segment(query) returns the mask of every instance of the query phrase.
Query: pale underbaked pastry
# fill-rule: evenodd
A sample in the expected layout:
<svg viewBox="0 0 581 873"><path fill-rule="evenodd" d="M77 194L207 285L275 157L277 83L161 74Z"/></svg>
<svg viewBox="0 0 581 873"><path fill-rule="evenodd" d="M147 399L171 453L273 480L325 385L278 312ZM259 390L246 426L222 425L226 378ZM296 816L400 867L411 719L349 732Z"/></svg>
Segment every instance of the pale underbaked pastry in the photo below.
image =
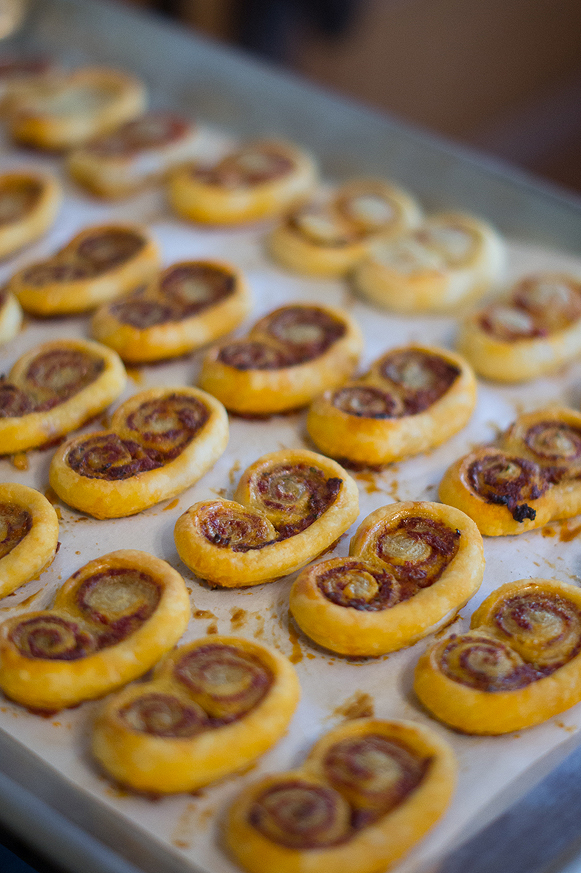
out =
<svg viewBox="0 0 581 873"><path fill-rule="evenodd" d="M200 479L224 452L228 441L228 421L225 409L215 398L197 389L181 386L153 388L139 393L124 402L112 415L110 429L72 439L57 449L51 461L49 476L51 486L66 503L97 518L114 518L134 514L163 500L177 495Z"/></svg>
<svg viewBox="0 0 581 873"><path fill-rule="evenodd" d="M334 558L305 568L294 582L290 593L290 611L300 628L319 645L344 655L355 656L376 656L411 645L449 622L478 590L483 579L484 565L482 538L475 523L463 513L452 507L430 502L402 502L377 509L362 522L351 542L349 557Z"/></svg>
<svg viewBox="0 0 581 873"><path fill-rule="evenodd" d="M501 279L506 257L505 244L494 228L481 220L465 214L451 212L434 215L421 226L391 241L379 241L373 244L369 255L357 267L354 273L355 286L366 298L382 307L403 313L436 312L448 312L460 305L477 299Z"/></svg>
<svg viewBox="0 0 581 873"><path fill-rule="evenodd" d="M236 637L212 636L182 646L166 656L156 669L151 680L128 687L107 701L97 716L92 735L92 750L98 761L119 783L137 790L164 794L195 790L249 765L281 738L287 728L300 696L299 682L291 663L281 654L263 645Z"/></svg>
<svg viewBox="0 0 581 873"><path fill-rule="evenodd" d="M491 594L473 614L470 631L439 640L422 655L416 668L414 688L423 704L438 718L456 729L475 734L501 734L538 724L581 701L581 591L574 585L554 580L531 578L505 584Z"/></svg>
<svg viewBox="0 0 581 873"><path fill-rule="evenodd" d="M341 276L350 271L354 265L366 255L372 242L378 239L391 239L419 224L421 217L420 207L408 193L380 179L358 179L340 186L327 196L307 201L293 208L270 234L268 241L269 252L278 262L296 272L322 276Z"/></svg>
<svg viewBox="0 0 581 873"><path fill-rule="evenodd" d="M246 145L226 155L213 166L207 166L197 162L177 169L169 178L169 201L174 210L183 218L203 223L231 225L278 216L314 185L318 171L311 156L296 146L286 142L275 140L261 140Z"/></svg>
<svg viewBox="0 0 581 873"><path fill-rule="evenodd" d="M181 355L200 347L223 336L238 326L248 313L251 305L250 289L241 273L225 263L216 261L202 260L177 263L167 268L145 286L120 300L102 306L94 315L91 328L95 338L116 350L125 361L136 363L160 360Z"/></svg>
<svg viewBox="0 0 581 873"><path fill-rule="evenodd" d="M23 318L23 314L22 309L16 297L5 286L0 288L0 345L5 344L18 334L22 324Z"/></svg>
<svg viewBox="0 0 581 873"><path fill-rule="evenodd" d="M273 580L301 567L331 545L358 517L358 490L355 482L338 463L312 452L297 450L282 450L261 457L244 472L231 501L217 499L196 503L177 520L174 533L177 550L182 560L196 575L212 584L227 587L243 587Z"/></svg>
<svg viewBox="0 0 581 873"><path fill-rule="evenodd" d="M51 175L34 171L21 170L0 174L0 258L5 258L42 236L54 223L61 204L62 194L60 183Z"/></svg>
<svg viewBox="0 0 581 873"><path fill-rule="evenodd" d="M10 133L16 141L41 148L58 150L72 148L107 132L142 113L146 103L146 89L141 81L125 72L104 67L87 67L49 78L19 89L8 102L7 120Z"/></svg>
<svg viewBox="0 0 581 873"><path fill-rule="evenodd" d="M107 301L119 297L151 279L159 268L160 257L157 245L145 229L136 225L112 224L86 228L75 236L51 258L23 268L12 277L8 284L9 289L15 294L26 311L39 316L64 315L88 311Z"/></svg>
<svg viewBox="0 0 581 873"><path fill-rule="evenodd" d="M102 411L123 392L126 382L126 371L117 353L101 344L79 339L69 339L49 342L32 349L17 360L6 377L0 379L0 452L6 455L41 446L65 435Z"/></svg>
<svg viewBox="0 0 581 873"><path fill-rule="evenodd" d="M528 380L550 372L581 354L581 280L570 275L559 273L541 273L520 279L513 287L508 301L496 302L469 316L462 322L457 342L458 349L465 355L479 375L504 382L514 382Z"/></svg>
<svg viewBox="0 0 581 873"><path fill-rule="evenodd" d="M581 414L573 409L550 407L520 416L501 438L499 448L492 446L476 449L453 464L445 473L439 488L439 497L445 503L458 507L474 519L483 535L496 536L516 534L541 527L553 520L573 517L581 512Z"/></svg>
<svg viewBox="0 0 581 873"><path fill-rule="evenodd" d="M441 348L424 346L407 346L389 351L374 363L366 374L316 398L308 410L307 431L319 449L341 461L360 465L379 466L425 451L446 441L466 425L476 405L476 379L470 367L461 357Z"/></svg>
<svg viewBox="0 0 581 873"><path fill-rule="evenodd" d="M0 624L0 686L8 697L32 709L52 711L76 705L84 700L100 697L145 673L176 644L186 627L190 616L189 596L183 578L169 564L142 551L120 550L93 560L74 573L58 591L51 609L24 613Z"/></svg>
<svg viewBox="0 0 581 873"><path fill-rule="evenodd" d="M56 511L48 500L36 490L20 484L12 483L0 483L0 597L6 596L25 583L36 577L51 564L57 551L59 527Z"/></svg>
<svg viewBox="0 0 581 873"><path fill-rule="evenodd" d="M243 338L223 343L210 350L204 358L199 378L199 385L220 399L229 411L249 415L269 415L299 408L309 403L322 391L342 384L353 372L362 349L363 337L357 324L347 313L338 308L295 304L277 309L260 319Z"/></svg>
<svg viewBox="0 0 581 873"><path fill-rule="evenodd" d="M108 198L117 198L127 196L145 186L160 180L174 167L195 155L198 145L198 131L196 125L173 113L157 111L151 111L121 125L111 132L89 142L69 154L66 163L68 171L75 180L94 194Z"/></svg>
<svg viewBox="0 0 581 873"><path fill-rule="evenodd" d="M231 806L225 824L225 841L232 855L250 873L374 873L397 861L436 823L448 806L456 781L456 761L450 746L431 729L413 722L358 719L343 724L321 737L300 768L285 773L266 776L244 789Z"/></svg>

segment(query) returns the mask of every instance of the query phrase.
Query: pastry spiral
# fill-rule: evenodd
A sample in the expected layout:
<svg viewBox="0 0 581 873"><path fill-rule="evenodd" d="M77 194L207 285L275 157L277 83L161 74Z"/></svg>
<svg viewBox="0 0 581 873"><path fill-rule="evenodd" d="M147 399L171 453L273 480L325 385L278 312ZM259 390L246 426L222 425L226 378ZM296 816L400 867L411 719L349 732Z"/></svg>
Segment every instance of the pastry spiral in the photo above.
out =
<svg viewBox="0 0 581 873"><path fill-rule="evenodd" d="M6 596L23 584L36 577L51 564L57 551L59 527L56 511L47 499L37 491L24 485L9 483L0 483L0 597Z"/></svg>
<svg viewBox="0 0 581 873"><path fill-rule="evenodd" d="M138 790L163 794L194 790L247 766L278 741L286 730L298 702L300 689L297 676L290 662L274 650L250 641L233 637L211 636L182 646L167 656L157 667L151 681L126 688L107 702L97 716L92 737L93 755L118 782Z"/></svg>
<svg viewBox="0 0 581 873"><path fill-rule="evenodd" d="M0 624L0 687L9 698L33 709L53 711L104 695L146 672L177 642L187 625L190 613L189 597L182 577L165 562L141 551L119 550L92 561L73 574L58 591L52 609L21 614Z"/></svg>
<svg viewBox="0 0 581 873"><path fill-rule="evenodd" d="M61 204L62 196L61 186L55 177L48 174L23 170L0 174L0 258L5 258L42 236L54 223Z"/></svg>
<svg viewBox="0 0 581 873"><path fill-rule="evenodd" d="M363 340L359 327L344 311L327 306L292 305L275 310L258 321L245 337L218 345L208 353L204 359L199 379L200 386L220 399L229 410L240 414L265 415L288 411L306 405L324 390L341 385L353 372L362 348Z"/></svg>
<svg viewBox="0 0 581 873"><path fill-rule="evenodd" d="M470 632L443 639L432 645L419 660L416 670L414 687L421 701L436 717L457 729L473 734L500 734L538 724L581 701L581 592L575 586L554 580L532 578L505 584L488 597L472 616Z"/></svg>
<svg viewBox="0 0 581 873"><path fill-rule="evenodd" d="M189 508L177 521L174 534L177 550L184 563L198 576L213 584L228 587L241 587L270 581L298 569L334 542L356 518L358 513L358 493L356 483L337 463L312 452L284 450L261 457L245 471L235 491L233 501L217 500L200 502Z"/></svg>

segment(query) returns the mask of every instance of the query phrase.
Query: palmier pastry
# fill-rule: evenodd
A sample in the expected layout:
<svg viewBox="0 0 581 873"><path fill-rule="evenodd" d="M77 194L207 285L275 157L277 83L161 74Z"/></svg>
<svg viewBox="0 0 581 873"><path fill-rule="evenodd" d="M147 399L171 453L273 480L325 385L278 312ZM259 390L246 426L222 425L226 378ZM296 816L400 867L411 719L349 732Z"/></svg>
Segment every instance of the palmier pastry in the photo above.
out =
<svg viewBox="0 0 581 873"><path fill-rule="evenodd" d="M353 372L362 348L363 341L360 329L347 313L337 308L305 305L291 305L275 310L258 321L245 337L222 344L209 351L204 359L199 379L200 386L220 399L230 411L242 414L265 415L289 411L306 405L325 389L340 386Z"/></svg>
<svg viewBox="0 0 581 873"><path fill-rule="evenodd" d="M445 473L439 488L439 497L444 502L458 507L475 520L482 534L492 536L516 534L541 527L553 520L571 517L581 513L581 414L569 409L551 408L520 416L501 440L500 449L492 446L475 450L454 463Z"/></svg>
<svg viewBox="0 0 581 873"><path fill-rule="evenodd" d="M269 251L277 261L294 271L320 276L340 276L345 274L367 253L370 243L378 238L390 239L419 224L421 213L419 207L408 193L380 180L364 179L348 183L337 189L331 197L306 202L294 208L271 234L268 243Z"/></svg>
<svg viewBox="0 0 581 873"><path fill-rule="evenodd" d="M451 507L429 502L403 502L379 508L362 522L351 542L350 556L331 559L305 568L293 584L290 596L290 610L300 628L318 644L344 655L355 656L377 656L412 644L447 623L479 589L483 577L484 565L482 538L475 523L463 513Z"/></svg>
<svg viewBox="0 0 581 873"><path fill-rule="evenodd" d="M125 294L151 279L159 267L159 254L157 245L143 228L130 225L105 225L87 228L76 235L65 246L49 259L26 267L15 274L7 286L17 297L25 310L39 316L63 315L84 312L110 300Z"/></svg>
<svg viewBox="0 0 581 873"><path fill-rule="evenodd" d="M228 587L241 587L273 580L301 567L331 545L358 517L358 491L355 481L335 462L309 451L283 450L263 456L246 470L240 480L232 501L212 500L194 504L177 521L174 534L178 553L184 562L196 575L212 584Z"/></svg>
<svg viewBox="0 0 581 873"><path fill-rule="evenodd" d="M122 393L126 383L125 369L116 352L97 343L79 339L69 339L46 343L29 351L15 362L8 376L0 378L0 453L10 454L41 446L62 436L79 427L86 421L101 412Z"/></svg>
<svg viewBox="0 0 581 873"><path fill-rule="evenodd" d="M552 371L581 354L581 280L565 274L553 273L542 273L522 279L514 286L509 301L494 303L468 317L462 324L458 339L458 347L481 376L506 382L513 382L531 379Z"/></svg>
<svg viewBox="0 0 581 873"><path fill-rule="evenodd" d="M47 499L37 491L24 485L9 483L0 483L0 597L6 596L23 584L36 577L52 563L57 550L59 526L56 511Z"/></svg>
<svg viewBox="0 0 581 873"><path fill-rule="evenodd" d="M307 430L318 448L327 454L348 462L373 466L382 465L421 452L445 442L468 423L476 402L476 381L471 369L462 358L438 347L411 346L392 350L376 361L364 376L318 396L310 407L307 419Z"/></svg>
<svg viewBox="0 0 581 873"><path fill-rule="evenodd" d="M421 701L436 717L457 729L473 734L501 734L538 724L581 701L581 591L573 585L554 580L533 578L505 584L490 595L472 616L470 632L442 639L430 647L419 660L416 670L414 687Z"/></svg>
<svg viewBox="0 0 581 873"><path fill-rule="evenodd" d="M0 174L0 258L5 258L29 243L34 241L44 234L54 222L59 209L62 197L60 185L56 179L49 175L25 170Z"/></svg>
<svg viewBox="0 0 581 873"><path fill-rule="evenodd" d="M224 335L237 327L248 313L251 303L249 288L242 275L227 264L215 261L188 261L175 264L165 270L145 287L120 300L103 306L94 314L91 331L98 340L115 349L126 362L147 362L178 356L204 345Z"/></svg>
<svg viewBox="0 0 581 873"><path fill-rule="evenodd" d="M193 156L197 147L198 137L197 127L174 113L156 111L145 114L120 126L110 133L100 137L71 152L67 159L67 168L74 179L93 193L108 198L114 198L126 196L143 187L164 177L171 168Z"/></svg>
<svg viewBox="0 0 581 873"><path fill-rule="evenodd" d="M378 241L372 245L369 256L357 266L354 276L355 286L365 297L383 307L403 313L450 311L459 305L479 297L500 278L505 263L505 245L493 227L478 219L459 213L444 213L433 216L420 227L400 236L392 241Z"/></svg>
<svg viewBox="0 0 581 873"><path fill-rule="evenodd" d="M22 324L23 316L22 310L15 296L5 286L0 288L0 346L9 341L18 334Z"/></svg>
<svg viewBox="0 0 581 873"><path fill-rule="evenodd" d="M8 125L13 138L19 142L47 149L69 149L110 131L143 112L146 102L145 86L140 80L122 71L107 68L87 67L52 78L20 91L10 100L8 110Z"/></svg>
<svg viewBox="0 0 581 873"><path fill-rule="evenodd" d="M249 765L279 740L285 732L301 695L298 679L290 662L278 652L257 643L233 637L212 636L185 645L172 652L157 667L151 681L131 686L109 699L97 717L92 738L94 756L117 781L140 791L162 793L192 791Z"/></svg>
<svg viewBox="0 0 581 873"><path fill-rule="evenodd" d="M172 174L169 181L169 203L181 217L198 222L216 224L236 224L280 215L295 201L311 188L315 181L317 173L312 157L293 145L280 141L263 140L249 144L229 154L211 167L195 163L181 167Z"/></svg>
<svg viewBox="0 0 581 873"><path fill-rule="evenodd" d="M35 56L15 56L4 56L0 61L0 108L5 112L12 98L18 98L19 93L46 81L47 78L52 77L60 73L58 65L47 57L39 55Z"/></svg>
<svg viewBox="0 0 581 873"><path fill-rule="evenodd" d="M450 746L429 728L412 722L358 719L349 721L326 734L315 744L302 767L286 773L267 776L243 790L229 810L225 826L226 845L238 862L251 873L375 873L398 860L435 824L448 806L456 781L456 762Z"/></svg>
<svg viewBox="0 0 581 873"><path fill-rule="evenodd" d="M188 624L190 612L189 596L182 577L167 563L141 551L122 550L110 553L90 562L73 574L57 592L52 609L25 613L10 619L0 625L0 687L9 698L36 710L55 710L76 705L84 700L99 697L142 675L176 644Z"/></svg>
<svg viewBox="0 0 581 873"><path fill-rule="evenodd" d="M199 480L223 453L228 441L228 423L226 411L216 399L196 389L187 387L158 387L136 394L120 406L112 416L110 429L70 440L58 449L51 462L49 474L51 486L65 503L97 518L114 518L134 514L158 502L175 496Z"/></svg>

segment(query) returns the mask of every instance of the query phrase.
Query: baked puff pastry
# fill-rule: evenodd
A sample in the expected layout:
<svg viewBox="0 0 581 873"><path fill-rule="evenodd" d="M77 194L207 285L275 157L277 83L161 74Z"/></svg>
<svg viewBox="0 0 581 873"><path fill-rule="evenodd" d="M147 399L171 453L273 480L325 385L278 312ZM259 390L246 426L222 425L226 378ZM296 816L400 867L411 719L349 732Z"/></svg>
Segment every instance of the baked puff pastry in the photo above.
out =
<svg viewBox="0 0 581 873"><path fill-rule="evenodd" d="M10 454L38 447L61 437L80 426L86 421L101 412L122 393L126 383L126 372L117 353L97 343L78 339L47 342L29 351L15 362L7 377L0 378L0 453Z"/></svg>
<svg viewBox="0 0 581 873"><path fill-rule="evenodd" d="M138 79L125 72L104 67L87 67L40 82L17 92L9 102L8 111L8 127L13 138L18 142L46 149L57 150L70 149L112 130L119 125L139 115L145 110L146 92L144 84Z"/></svg>
<svg viewBox="0 0 581 873"><path fill-rule="evenodd" d="M445 473L439 488L439 497L445 503L458 507L474 519L483 535L498 536L520 533L541 527L551 521L575 516L581 512L581 413L565 408L553 407L520 416L501 439L499 448L492 446L475 450L454 463Z"/></svg>
<svg viewBox="0 0 581 873"><path fill-rule="evenodd" d="M212 500L194 504L177 521L174 534L177 550L182 560L196 575L212 584L227 587L241 587L267 582L292 572L301 567L333 543L358 517L358 492L356 484L343 468L333 461L309 451L283 450L263 456L246 470L240 480L232 501Z"/></svg>
<svg viewBox="0 0 581 873"><path fill-rule="evenodd" d="M175 496L199 480L223 453L228 441L228 423L226 411L216 399L196 389L187 387L159 387L138 393L123 403L112 416L110 429L70 440L58 449L52 459L49 472L50 484L61 499L71 506L97 518L114 518L134 514L163 500Z"/></svg>
<svg viewBox="0 0 581 873"><path fill-rule="evenodd" d="M55 711L105 694L142 675L175 645L186 628L190 614L189 596L182 577L167 563L139 550L119 550L92 561L73 574L58 591L52 609L21 614L0 624L0 686L8 698L36 710Z"/></svg>
<svg viewBox="0 0 581 873"><path fill-rule="evenodd" d="M218 397L228 410L245 415L267 415L285 412L305 406L324 390L339 386L352 374L362 349L363 339L359 327L345 311L328 306L291 305L275 310L258 321L244 338L224 343L209 351L203 361L199 381L201 387Z"/></svg>
<svg viewBox="0 0 581 873"><path fill-rule="evenodd" d="M269 251L278 262L296 272L328 277L345 275L368 252L370 244L377 239L391 239L419 224L421 215L420 207L407 192L380 180L363 179L353 181L338 188L330 197L306 202L296 207L287 214L281 224L273 230L268 241Z"/></svg>
<svg viewBox="0 0 581 873"><path fill-rule="evenodd" d="M211 167L196 163L178 168L169 178L169 200L172 207L180 216L189 220L205 223L231 225L278 216L314 185L317 175L317 169L311 156L297 147L286 142L273 140L261 140L244 146L232 152Z"/></svg>
<svg viewBox="0 0 581 873"><path fill-rule="evenodd" d="M536 725L581 701L581 591L573 585L553 580L531 578L505 584L490 595L472 616L470 631L440 640L429 648L420 659L416 668L414 688L421 701L436 717L459 730L475 734L500 734Z"/></svg>
<svg viewBox="0 0 581 873"><path fill-rule="evenodd" d="M0 110L5 111L11 99L19 94L23 90L29 89L60 73L58 65L47 57L41 56L15 56L3 57L0 61Z"/></svg>
<svg viewBox="0 0 581 873"><path fill-rule="evenodd" d="M397 861L436 823L448 806L456 781L456 761L450 746L429 728L412 722L358 719L349 721L329 732L316 743L302 766L286 773L267 776L243 790L229 810L225 824L225 841L232 855L249 873L366 873L374 873Z"/></svg>
<svg viewBox="0 0 581 873"><path fill-rule="evenodd" d="M26 267L15 274L8 283L8 288L18 299L26 311L38 316L66 315L88 311L103 303L127 293L151 279L159 268L160 257L156 243L142 227L128 225L104 225L87 228L76 235L65 246L49 259Z"/></svg>
<svg viewBox="0 0 581 873"><path fill-rule="evenodd" d="M100 763L119 783L140 791L165 794L195 790L249 765L280 739L287 729L300 695L299 682L291 663L275 650L241 638L213 636L182 646L167 656L157 667L151 681L126 688L107 702L97 717L92 736L92 752Z"/></svg>
<svg viewBox="0 0 581 873"><path fill-rule="evenodd" d="M42 236L54 224L62 199L60 183L53 176L25 170L0 174L0 258L5 258Z"/></svg>
<svg viewBox="0 0 581 873"><path fill-rule="evenodd" d="M458 347L471 363L478 374L488 378L506 382L524 381L550 372L581 354L581 280L570 275L558 273L540 273L520 280L513 288L509 299L505 302L494 303L466 318L461 326L457 343Z"/></svg>
<svg viewBox="0 0 581 873"><path fill-rule="evenodd" d="M350 464L380 466L426 450L444 442L464 427L472 414L476 401L476 379L471 369L461 357L441 348L422 346L411 346L393 349L376 361L364 376L317 397L309 409L307 420L308 433L321 451Z"/></svg>
<svg viewBox="0 0 581 873"><path fill-rule="evenodd" d="M420 312L447 312L468 301L476 299L501 278L506 258L505 244L492 226L474 217L459 213L443 213L431 217L421 226L391 241L378 241L372 245L369 256L358 265L354 274L355 287L368 299L382 307L406 314Z"/></svg>
<svg viewBox="0 0 581 873"><path fill-rule="evenodd" d="M56 511L47 499L37 491L26 486L14 483L0 483L0 597L6 596L25 583L36 577L52 563L57 550L59 526Z"/></svg>
<svg viewBox="0 0 581 873"><path fill-rule="evenodd" d="M67 158L67 168L72 177L80 184L96 195L108 198L117 198L127 196L145 186L161 179L174 167L194 155L197 148L198 132L194 124L173 113L156 111L151 111L121 125L114 130L72 151Z"/></svg>
<svg viewBox="0 0 581 873"><path fill-rule="evenodd" d="M237 327L248 313L251 305L250 291L243 275L225 263L214 261L188 261L175 264L165 270L145 287L120 300L103 306L95 314L92 321L92 333L95 338L116 350L125 361L135 363L154 361L179 356L219 338Z"/></svg>
<svg viewBox="0 0 581 873"><path fill-rule="evenodd" d="M15 296L5 286L0 288L0 345L5 344L17 335L22 325L23 317L22 309Z"/></svg>
<svg viewBox="0 0 581 873"><path fill-rule="evenodd" d="M334 558L305 568L294 582L290 593L290 610L297 623L306 634L321 646L344 655L355 656L377 656L412 644L446 624L478 590L483 579L484 563L482 538L475 523L463 513L451 507L429 502L403 502L379 508L362 522L351 542L349 557Z"/></svg>

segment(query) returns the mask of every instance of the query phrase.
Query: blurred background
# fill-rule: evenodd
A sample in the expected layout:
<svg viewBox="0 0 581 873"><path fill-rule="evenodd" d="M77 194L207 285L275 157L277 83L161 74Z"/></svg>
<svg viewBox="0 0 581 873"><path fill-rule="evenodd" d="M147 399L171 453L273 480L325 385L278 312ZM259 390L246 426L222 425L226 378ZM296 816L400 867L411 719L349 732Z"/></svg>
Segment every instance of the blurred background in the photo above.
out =
<svg viewBox="0 0 581 873"><path fill-rule="evenodd" d="M323 85L413 123L508 160L576 191L581 191L581 3L577 0L356 0L116 0L154 10L221 41L244 48Z"/></svg>

